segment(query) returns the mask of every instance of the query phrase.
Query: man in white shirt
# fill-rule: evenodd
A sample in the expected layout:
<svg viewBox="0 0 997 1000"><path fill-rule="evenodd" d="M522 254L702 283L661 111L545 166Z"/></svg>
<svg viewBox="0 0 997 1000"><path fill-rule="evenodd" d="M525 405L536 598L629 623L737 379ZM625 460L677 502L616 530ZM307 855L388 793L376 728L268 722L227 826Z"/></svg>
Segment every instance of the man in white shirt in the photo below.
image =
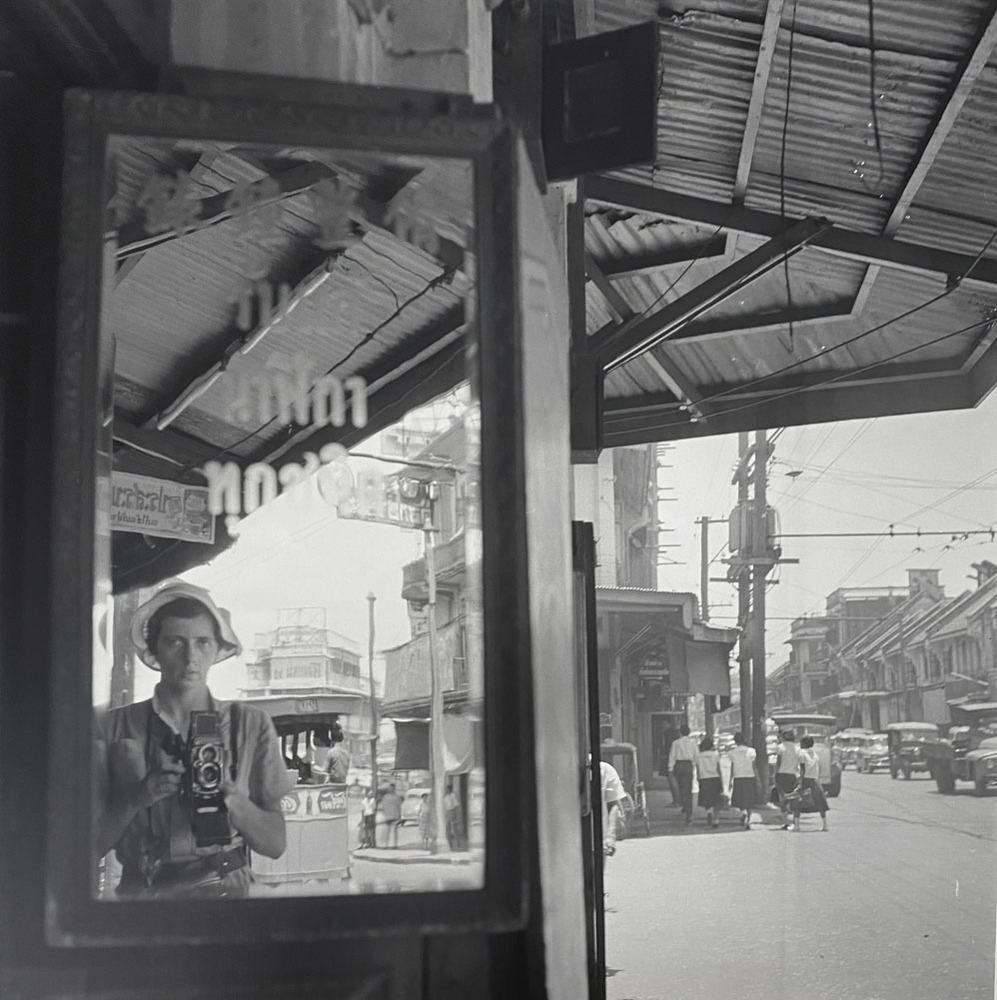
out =
<svg viewBox="0 0 997 1000"><path fill-rule="evenodd" d="M669 751L668 762L669 771L674 775L679 789L680 805L687 824L691 823L693 808L692 787L696 746L690 735L690 727L684 723L680 727L680 735L672 744Z"/></svg>
<svg viewBox="0 0 997 1000"><path fill-rule="evenodd" d="M627 795L616 768L604 761L600 762L602 825L604 854L610 856L615 853L618 823L621 819L622 804Z"/></svg>

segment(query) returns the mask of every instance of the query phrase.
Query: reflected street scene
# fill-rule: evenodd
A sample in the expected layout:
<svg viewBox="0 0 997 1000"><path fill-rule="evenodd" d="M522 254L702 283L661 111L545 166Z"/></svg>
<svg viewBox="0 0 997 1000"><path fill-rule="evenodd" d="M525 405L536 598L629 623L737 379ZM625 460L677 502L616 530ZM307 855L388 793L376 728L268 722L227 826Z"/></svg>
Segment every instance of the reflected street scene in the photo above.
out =
<svg viewBox="0 0 997 1000"><path fill-rule="evenodd" d="M122 136L110 140L101 322L102 419L97 434L98 485L93 659L95 896L101 900L267 897L465 890L483 886L485 773L479 407L475 366L472 172L466 161ZM392 348L412 335L424 338L423 356L400 377L392 371Z"/></svg>

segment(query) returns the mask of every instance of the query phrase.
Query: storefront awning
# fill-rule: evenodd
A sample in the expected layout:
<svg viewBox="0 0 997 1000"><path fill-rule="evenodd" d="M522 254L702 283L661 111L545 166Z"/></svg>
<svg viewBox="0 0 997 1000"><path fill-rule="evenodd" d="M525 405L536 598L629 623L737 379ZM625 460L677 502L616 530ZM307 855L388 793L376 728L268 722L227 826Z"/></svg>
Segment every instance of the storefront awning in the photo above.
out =
<svg viewBox="0 0 997 1000"><path fill-rule="evenodd" d="M719 643L688 641L684 644L686 670L688 681L687 690L691 693L710 695L730 696L731 692L729 668L729 647Z"/></svg>
<svg viewBox="0 0 997 1000"><path fill-rule="evenodd" d="M469 716L443 715L444 768L447 775L468 773L475 764L475 720ZM429 723L426 719L395 720L396 740L395 770L430 770Z"/></svg>

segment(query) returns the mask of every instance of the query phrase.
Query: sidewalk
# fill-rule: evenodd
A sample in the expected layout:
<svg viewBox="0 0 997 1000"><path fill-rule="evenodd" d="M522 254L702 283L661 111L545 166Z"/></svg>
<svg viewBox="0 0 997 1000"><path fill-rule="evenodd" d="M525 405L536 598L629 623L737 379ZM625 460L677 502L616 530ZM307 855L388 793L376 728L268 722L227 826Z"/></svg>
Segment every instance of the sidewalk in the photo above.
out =
<svg viewBox="0 0 997 1000"><path fill-rule="evenodd" d="M378 846L374 848L350 848L353 861L366 861L378 863L411 864L466 865L482 861L484 854L480 826L472 826L468 849L463 851L452 851L443 836L438 842L438 850L435 854L423 847L420 831L418 825L407 825L398 828L398 847L386 846L388 839L388 829L381 824L377 831Z"/></svg>
<svg viewBox="0 0 997 1000"><path fill-rule="evenodd" d="M717 817L720 826L713 828L707 826L705 810L697 805L695 796L692 822L687 824L678 806L672 803L671 793L667 790L647 790L646 795L652 836L669 835L710 834L742 830L740 811L729 807L718 812ZM751 826L782 826L782 815L778 808L767 803L755 806L751 818ZM627 838L640 838L643 834L642 825L631 823Z"/></svg>

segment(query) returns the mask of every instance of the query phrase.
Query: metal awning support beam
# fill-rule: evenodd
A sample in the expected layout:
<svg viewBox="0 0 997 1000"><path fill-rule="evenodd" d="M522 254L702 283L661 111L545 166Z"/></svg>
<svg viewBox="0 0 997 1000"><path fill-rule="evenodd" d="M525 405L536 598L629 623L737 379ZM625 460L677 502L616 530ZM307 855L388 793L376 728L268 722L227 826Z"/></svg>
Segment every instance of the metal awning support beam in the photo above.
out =
<svg viewBox="0 0 997 1000"><path fill-rule="evenodd" d="M898 231L919 190L933 165L938 154L954 126L969 96L997 46L997 8L990 18L945 105L929 133L904 186L897 198L883 230L884 235L891 236Z"/></svg>
<svg viewBox="0 0 997 1000"><path fill-rule="evenodd" d="M183 469L192 469L215 457L219 451L217 447L187 435L169 430L157 432L133 425L120 417L116 417L113 423L113 437L116 444L125 445L132 450Z"/></svg>
<svg viewBox="0 0 997 1000"><path fill-rule="evenodd" d="M604 274L612 280L657 272L668 266L720 257L728 256L727 236L719 235L699 242L687 244L682 247L638 254L621 258L604 260L599 265Z"/></svg>
<svg viewBox="0 0 997 1000"><path fill-rule="evenodd" d="M650 349L643 354L643 360L690 412L694 419L702 419L704 415L696 405L701 397L699 393L664 353L662 347L656 356ZM612 284L586 250L584 254L584 264L586 273L603 295L609 307L621 322L626 322L633 317L634 311L628 302Z"/></svg>
<svg viewBox="0 0 997 1000"><path fill-rule="evenodd" d="M822 219L805 219L776 234L767 242L676 300L645 316L637 316L617 327L593 335L592 349L599 354L604 370L608 373L671 336L680 328L728 297L808 244L831 224Z"/></svg>
<svg viewBox="0 0 997 1000"><path fill-rule="evenodd" d="M783 426L793 426L870 417L969 408L976 404L979 398L970 376L945 374L896 382L890 379L890 392L885 392L883 383L871 381L867 384L834 385L829 391L804 392L779 398L752 400L749 405L733 396L723 402L731 406L727 411L711 406L708 422L693 422L675 403L617 409L608 403L603 422L603 446L607 448L652 442L661 442Z"/></svg>
<svg viewBox="0 0 997 1000"><path fill-rule="evenodd" d="M733 202L743 204L762 115L765 97L775 54L782 13L785 0L769 0L766 11L740 154L733 193Z"/></svg>
<svg viewBox="0 0 997 1000"><path fill-rule="evenodd" d="M593 175L586 177L585 190L587 199L641 213L697 223L759 236L773 236L781 232L789 221L777 214L646 187L635 183ZM865 234L832 226L809 242L810 247L851 259L901 270L938 276L960 278L973 268L971 276L964 278L964 284L986 288L992 292L997 286L997 259L983 258L974 265L974 257L900 241L889 237Z"/></svg>

